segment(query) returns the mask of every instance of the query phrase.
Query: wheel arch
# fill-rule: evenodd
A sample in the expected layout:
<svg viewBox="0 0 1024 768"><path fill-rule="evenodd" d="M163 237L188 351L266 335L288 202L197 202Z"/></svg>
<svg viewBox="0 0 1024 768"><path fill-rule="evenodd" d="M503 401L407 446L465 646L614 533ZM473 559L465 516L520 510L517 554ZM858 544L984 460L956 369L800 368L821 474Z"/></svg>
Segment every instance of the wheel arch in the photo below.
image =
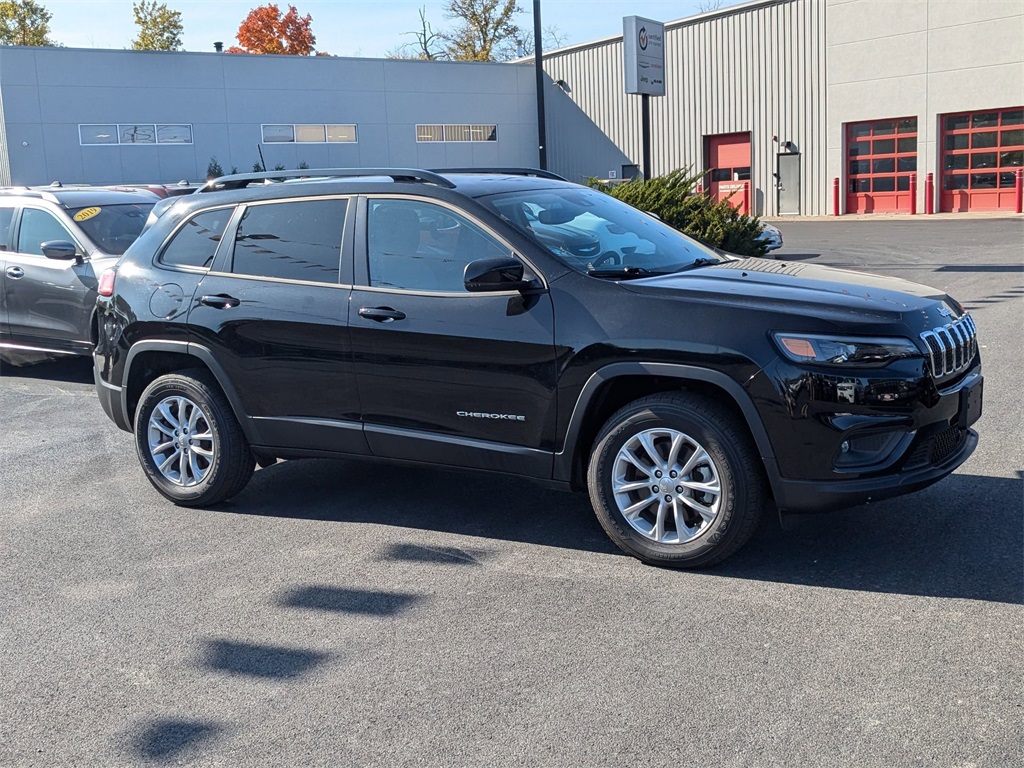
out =
<svg viewBox="0 0 1024 768"><path fill-rule="evenodd" d="M757 448L773 489L778 474L773 450L766 428L751 398L739 383L719 371L692 366L663 363L626 362L610 364L593 373L581 391L571 416L562 449L554 455L554 480L568 482L576 489L585 488L587 458L598 432L610 416L621 407L642 397L660 392L684 389L709 395L736 413L746 426Z"/></svg>
<svg viewBox="0 0 1024 768"><path fill-rule="evenodd" d="M225 372L209 349L193 343L163 340L146 340L133 344L126 358L121 396L122 415L127 425L134 423L134 415L143 391L157 377L170 373L191 369L203 369L210 373L227 399L246 438L250 443L258 443L258 436L252 423L245 413L237 393Z"/></svg>

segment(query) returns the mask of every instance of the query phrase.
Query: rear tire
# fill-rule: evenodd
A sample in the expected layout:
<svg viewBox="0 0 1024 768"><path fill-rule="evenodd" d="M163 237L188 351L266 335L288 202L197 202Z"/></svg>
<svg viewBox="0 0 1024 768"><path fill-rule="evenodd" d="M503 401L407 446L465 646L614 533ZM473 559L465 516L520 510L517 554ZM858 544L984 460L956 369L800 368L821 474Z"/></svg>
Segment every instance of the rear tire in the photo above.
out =
<svg viewBox="0 0 1024 768"><path fill-rule="evenodd" d="M205 370L195 369L160 376L145 389L136 412L134 431L138 456L146 475L157 491L176 504L190 507L216 504L237 494L246 486L254 471L254 457L228 402L213 377Z"/></svg>
<svg viewBox="0 0 1024 768"><path fill-rule="evenodd" d="M764 472L746 426L731 412L704 395L682 392L651 395L623 407L610 418L597 437L587 470L590 498L599 522L612 540L626 552L651 565L684 568L708 566L728 558L748 541L759 524L767 493Z"/></svg>

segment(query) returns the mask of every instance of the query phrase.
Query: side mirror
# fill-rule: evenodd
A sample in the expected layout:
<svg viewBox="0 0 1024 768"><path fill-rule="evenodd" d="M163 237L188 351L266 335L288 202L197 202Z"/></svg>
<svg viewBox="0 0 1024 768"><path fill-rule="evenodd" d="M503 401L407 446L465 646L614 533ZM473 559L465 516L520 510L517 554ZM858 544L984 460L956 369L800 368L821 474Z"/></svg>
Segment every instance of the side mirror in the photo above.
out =
<svg viewBox="0 0 1024 768"><path fill-rule="evenodd" d="M47 241L40 243L41 250L44 256L50 259L61 260L73 260L80 263L81 259L78 254L77 247L72 242L55 240L57 241Z"/></svg>
<svg viewBox="0 0 1024 768"><path fill-rule="evenodd" d="M464 272L464 285L467 291L474 292L492 292L516 290L521 290L530 286L530 281L523 280L524 270L523 264L514 258L507 257L475 260L467 265Z"/></svg>

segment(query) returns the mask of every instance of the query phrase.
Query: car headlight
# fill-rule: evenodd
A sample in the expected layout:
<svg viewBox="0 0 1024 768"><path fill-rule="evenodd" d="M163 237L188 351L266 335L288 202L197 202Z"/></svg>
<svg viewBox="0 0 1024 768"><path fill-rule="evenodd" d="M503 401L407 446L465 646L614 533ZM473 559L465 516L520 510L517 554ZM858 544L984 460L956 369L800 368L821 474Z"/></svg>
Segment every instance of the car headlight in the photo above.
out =
<svg viewBox="0 0 1024 768"><path fill-rule="evenodd" d="M795 362L839 366L879 367L899 359L922 356L921 351L907 338L863 338L775 332L772 337L785 357Z"/></svg>

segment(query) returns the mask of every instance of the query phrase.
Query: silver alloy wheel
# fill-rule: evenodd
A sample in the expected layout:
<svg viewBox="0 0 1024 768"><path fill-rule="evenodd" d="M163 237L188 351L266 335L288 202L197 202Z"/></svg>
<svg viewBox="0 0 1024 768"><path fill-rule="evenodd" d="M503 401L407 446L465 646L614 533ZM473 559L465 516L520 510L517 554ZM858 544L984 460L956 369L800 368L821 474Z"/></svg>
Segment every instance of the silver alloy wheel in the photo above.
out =
<svg viewBox="0 0 1024 768"><path fill-rule="evenodd" d="M630 526L644 537L661 544L682 544L693 540L707 532L717 516L722 500L722 493L718 469L706 449L690 436L673 429L657 428L638 432L622 446L615 458L612 479L612 488L618 509Z"/></svg>
<svg viewBox="0 0 1024 768"><path fill-rule="evenodd" d="M183 396L171 396L160 401L150 415L148 426L148 448L155 466L166 479L179 486L190 487L197 485L207 476L215 460L214 436L207 416L196 403Z"/></svg>

